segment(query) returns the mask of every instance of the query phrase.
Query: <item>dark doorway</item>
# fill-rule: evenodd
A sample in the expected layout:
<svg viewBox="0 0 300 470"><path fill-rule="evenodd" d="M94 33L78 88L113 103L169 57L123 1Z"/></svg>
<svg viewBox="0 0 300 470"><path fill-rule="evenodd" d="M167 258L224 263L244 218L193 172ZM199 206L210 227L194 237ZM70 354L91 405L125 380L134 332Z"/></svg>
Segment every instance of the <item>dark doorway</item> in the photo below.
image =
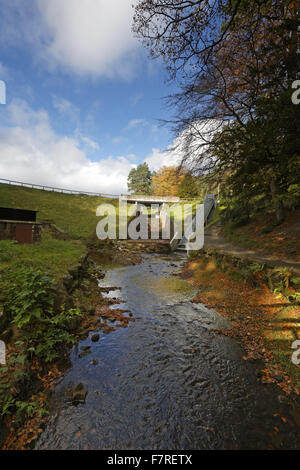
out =
<svg viewBox="0 0 300 470"><path fill-rule="evenodd" d="M32 238L32 226L29 224L17 224L16 227L16 240L21 244L32 244L33 239Z"/></svg>

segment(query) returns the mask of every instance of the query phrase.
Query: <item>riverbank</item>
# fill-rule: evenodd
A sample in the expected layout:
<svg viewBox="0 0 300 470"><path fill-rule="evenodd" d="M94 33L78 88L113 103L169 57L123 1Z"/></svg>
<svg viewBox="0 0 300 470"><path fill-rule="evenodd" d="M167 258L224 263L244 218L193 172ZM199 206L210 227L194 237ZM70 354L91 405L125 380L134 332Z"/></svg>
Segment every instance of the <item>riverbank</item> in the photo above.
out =
<svg viewBox="0 0 300 470"><path fill-rule="evenodd" d="M55 384L69 366L70 350L77 341L92 334L96 330L107 332L121 326L128 326L122 311L115 312L115 319L111 318L109 307L117 299L108 299L99 291L98 280L104 276L105 268L116 263L116 253L119 264L140 263L139 254L130 254L125 248L117 249L116 244L98 242L86 247L81 243L53 240L49 237L43 244L22 247L10 242L2 242L3 251L1 269L3 274L1 296L3 308L0 337L6 343L6 366L0 367L0 442L4 449L29 449L34 443L46 422L49 411L48 401ZM15 292L19 291L20 301L23 311L17 324L11 307L18 297ZM107 319L117 322L114 328L107 326ZM52 336L44 330L44 321L46 326L54 330ZM23 261L23 267L17 264L18 253ZM66 243L74 250L64 250ZM48 248L57 247L57 251Z"/></svg>
<svg viewBox="0 0 300 470"><path fill-rule="evenodd" d="M74 345L87 338L92 338L96 343L99 339L99 332L106 334L113 332L120 328L126 328L135 321L130 311L110 307L121 302L116 296L107 297L107 288L99 288L99 281L108 269L124 266L135 265L141 263L141 252L166 252L165 244L150 244L108 241L104 242L94 240L86 245L86 253L73 259L77 262L71 266L65 265L65 270L59 268L64 264L53 264L51 270L49 263L45 263L43 272L38 270L39 266L35 266L36 271L43 280L49 282L46 289L53 307L51 313L56 319L52 327L56 328L55 334L57 338L54 343L46 338L35 334L41 327L29 316L30 334L22 325L17 326L8 319L8 308L4 309L7 323L3 326L0 338L5 339L7 350L7 366L0 368L0 380L1 440L3 449L27 449L32 447L47 422L49 411L49 401L55 384L70 366L70 352ZM12 270L12 283L18 275L18 269L14 264L14 256L6 268ZM29 296L34 296L38 286L35 279L31 279ZM31 250L38 250L40 254L43 247L31 246L22 251L23 258ZM44 355L36 353L44 342ZM28 266L26 262L24 274L23 283L26 279ZM88 349L80 352L83 357L91 352ZM21 292L27 291L24 285L19 286ZM38 303L47 300L39 298ZM20 251L22 247L12 247ZM37 305L30 304L31 309ZM45 316L44 308L41 316Z"/></svg>
<svg viewBox="0 0 300 470"><path fill-rule="evenodd" d="M1 337L6 343L6 365L0 368L1 443L4 449L26 449L34 442L47 418L48 412L48 399L54 384L67 366L70 349L80 336L92 329L95 322L93 315L96 304L103 301L95 290L96 278L100 274L87 255L82 255L76 263L63 271L60 276L55 277L28 266L18 269L13 264L6 269L11 271L11 275L7 283L7 289L2 292L3 311ZM23 299L23 306L28 304L29 308L22 311L23 317L17 324L9 306L13 301L10 295L19 276L21 284L18 288ZM45 332L44 325L54 331ZM18 297L15 291L14 298Z"/></svg>
<svg viewBox="0 0 300 470"><path fill-rule="evenodd" d="M20 245L12 240L0 240L0 340L6 344L6 366L0 366L0 443L4 441L10 431L12 438L9 444L13 445L17 430L25 420L28 424L28 429L34 429L34 419L38 422L47 418L47 403L48 392L67 364L70 349L79 336L93 326L94 319L95 302L105 306L108 302L102 298L97 288L98 267L88 254L90 244L95 242L96 210L99 204L107 202L117 204L116 200L93 196L63 194L18 186L0 184L1 205L10 208L28 209L37 211L37 219L42 225L42 242L29 245ZM35 438L36 430L20 436L19 448L31 443ZM98 248L103 254L110 252L112 248L109 244L99 243Z"/></svg>
<svg viewBox="0 0 300 470"><path fill-rule="evenodd" d="M273 228L272 232L264 233L264 226L262 220L257 220L245 226L232 229L229 224L224 226L218 221L211 223L205 231L205 249L212 249L244 259L250 259L257 263L285 268L300 271L300 260L299 256L300 248L299 244L300 234L300 225L296 216L295 218L296 222L291 223L291 216L287 221L279 226Z"/></svg>
<svg viewBox="0 0 300 470"><path fill-rule="evenodd" d="M300 367L292 363L292 344L295 340L300 339L300 309L298 301L300 277L285 269L269 267L213 250L207 250L193 256L191 260L183 267L181 277L199 290L192 302L201 303L217 311L231 321L231 329L218 332L234 338L241 344L245 351L244 360L253 362L257 367L257 374L263 383L274 383L287 395L293 397L300 397Z"/></svg>

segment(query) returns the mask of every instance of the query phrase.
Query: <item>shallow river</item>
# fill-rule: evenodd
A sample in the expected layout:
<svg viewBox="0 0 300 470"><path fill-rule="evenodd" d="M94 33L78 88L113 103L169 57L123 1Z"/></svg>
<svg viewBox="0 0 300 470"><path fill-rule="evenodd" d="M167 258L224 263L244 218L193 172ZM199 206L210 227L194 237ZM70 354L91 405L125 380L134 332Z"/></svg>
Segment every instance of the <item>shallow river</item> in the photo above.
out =
<svg viewBox="0 0 300 470"><path fill-rule="evenodd" d="M100 342L94 343L88 338L73 349L71 357L72 366L56 388L53 399L53 411L49 422L36 447L40 449L154 449L175 450L196 449L296 448L297 428L284 405L280 403L273 388L259 383L254 366L243 360L241 351L233 339L214 333L212 329L224 329L230 324L214 311L188 301L196 294L191 288L175 276L185 259L176 255L169 256L147 255L140 265L109 269L105 278L100 284L105 287L120 287L121 291L112 291L107 296L122 298L122 304L111 308L128 308L136 320L127 328L119 328L114 332L106 335L100 332ZM85 404L72 405L67 389L81 382L88 391ZM80 346L91 345L91 354L79 359ZM288 424L282 423L281 416L288 417ZM93 360L99 361L97 365L92 364Z"/></svg>

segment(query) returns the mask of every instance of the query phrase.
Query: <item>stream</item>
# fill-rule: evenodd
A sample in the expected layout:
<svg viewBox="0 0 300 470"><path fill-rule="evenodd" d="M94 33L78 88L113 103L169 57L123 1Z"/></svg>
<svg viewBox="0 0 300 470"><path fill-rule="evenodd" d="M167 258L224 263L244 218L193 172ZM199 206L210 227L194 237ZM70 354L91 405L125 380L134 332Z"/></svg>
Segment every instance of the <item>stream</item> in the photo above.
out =
<svg viewBox="0 0 300 470"><path fill-rule="evenodd" d="M100 342L94 343L88 338L74 347L71 356L71 367L57 385L52 400L52 412L46 428L36 445L36 449L108 449L120 450L136 449L167 450L297 448L297 425L290 416L287 405L279 400L280 390L260 383L254 365L242 359L243 353L233 338L214 333L213 329L225 329L231 325L224 317L200 304L190 303L196 292L192 287L176 275L186 260L183 255L168 255L144 255L142 263L134 266L111 267L100 282L101 287L121 287L105 295L121 298L121 304L110 307L130 310L135 320L126 328L119 328L108 334L100 332ZM74 406L71 402L67 389L81 382L88 391L85 403ZM78 358L82 346L91 346L91 354ZM284 424L280 417L285 417L288 423Z"/></svg>

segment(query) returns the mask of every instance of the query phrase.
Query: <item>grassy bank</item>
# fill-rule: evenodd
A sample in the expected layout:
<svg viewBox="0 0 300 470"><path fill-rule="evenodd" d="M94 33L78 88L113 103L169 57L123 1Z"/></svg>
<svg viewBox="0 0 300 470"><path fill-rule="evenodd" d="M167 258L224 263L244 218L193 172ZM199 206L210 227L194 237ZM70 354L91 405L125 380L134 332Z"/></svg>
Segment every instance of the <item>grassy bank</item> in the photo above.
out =
<svg viewBox="0 0 300 470"><path fill-rule="evenodd" d="M105 203L117 204L117 200L99 197L79 195L65 194L28 188L3 184L0 184L0 206L4 207L34 210L38 211L37 220L43 222L51 222L57 225L61 229L68 233L72 238L85 240L95 232L97 221L96 214L96 210L99 205Z"/></svg>
<svg viewBox="0 0 300 470"><path fill-rule="evenodd" d="M212 252L208 254L198 254L184 267L182 277L200 290L193 301L202 303L216 310L230 320L232 328L221 333L231 336L237 339L243 347L245 351L244 359L252 361L257 367L257 373L265 383L275 383L287 394L300 395L300 367L292 363L292 344L295 340L300 339L300 305L294 300L298 298L295 289L290 287L286 293L287 287L270 289L263 274L263 267L256 264L245 265L241 266L225 258L219 258ZM279 278L277 272L273 272L275 277L282 279L281 273Z"/></svg>
<svg viewBox="0 0 300 470"><path fill-rule="evenodd" d="M38 270L41 270L56 278L63 274L69 267L76 263L79 258L84 254L86 248L84 244L76 240L57 240L46 234L43 234L41 243L30 245L20 245L12 241L0 240L0 274L5 275L5 270L9 268L16 269L22 266L30 266Z"/></svg>
<svg viewBox="0 0 300 470"><path fill-rule="evenodd" d="M259 253L263 253L271 255L279 259L287 258L296 261L300 261L300 209L287 213L285 220L279 225L274 224L274 216L267 214L260 215L245 225L237 227L230 223L224 224L223 233L226 240L234 245L257 251Z"/></svg>
<svg viewBox="0 0 300 470"><path fill-rule="evenodd" d="M98 319L91 314L99 303L103 302L92 272L93 263L82 270L83 280L77 279L76 267L86 251L88 243L95 239L95 231L97 223L96 210L99 205L107 202L116 204L115 200L79 195L71 195L0 184L0 206L38 211L36 220L54 224L66 233L64 239L58 239L56 234L48 228L43 228L41 242L31 245L19 245L14 241L0 240L0 340L5 341L7 365L0 367L0 443L9 437L5 448L24 448L34 442L47 415L47 394L60 374L61 364L67 364L69 348ZM74 280L70 274L75 269ZM68 282L68 290L65 286L64 279ZM25 429L19 428L25 422ZM19 440L16 445L16 434Z"/></svg>

